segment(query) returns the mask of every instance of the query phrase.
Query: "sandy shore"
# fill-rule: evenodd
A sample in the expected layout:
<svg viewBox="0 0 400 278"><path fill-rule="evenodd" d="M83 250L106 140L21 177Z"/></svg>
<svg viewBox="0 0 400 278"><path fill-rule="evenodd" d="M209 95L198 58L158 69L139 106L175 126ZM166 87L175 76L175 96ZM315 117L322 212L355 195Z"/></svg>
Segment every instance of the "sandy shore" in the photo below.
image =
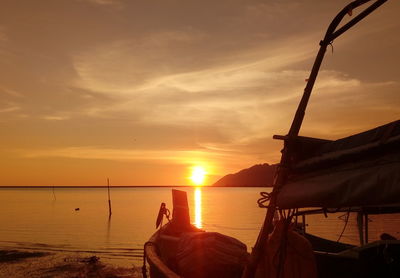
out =
<svg viewBox="0 0 400 278"><path fill-rule="evenodd" d="M75 254L60 252L34 252L22 250L6 250L4 249L0 251L0 277L21 278L33 277L48 278L54 277L67 278L101 277L102 278L121 278L142 277L140 268L132 265L132 267L122 267L113 265L99 257L83 253Z"/></svg>

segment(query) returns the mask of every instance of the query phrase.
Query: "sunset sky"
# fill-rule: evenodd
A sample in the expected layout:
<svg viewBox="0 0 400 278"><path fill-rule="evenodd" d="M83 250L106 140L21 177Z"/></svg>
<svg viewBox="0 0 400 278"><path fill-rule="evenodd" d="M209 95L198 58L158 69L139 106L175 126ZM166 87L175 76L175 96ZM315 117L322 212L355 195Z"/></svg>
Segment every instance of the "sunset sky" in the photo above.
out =
<svg viewBox="0 0 400 278"><path fill-rule="evenodd" d="M0 23L0 185L106 185L107 176L113 185L182 185L190 183L190 171L197 166L203 166L207 174L205 184L211 184L224 175L260 163L276 163L280 157L281 142L272 140L272 135L287 133L321 40L330 21L342 7L351 1L327 0L322 1L302 0L240 1L234 0L192 1L164 0L146 1L124 0L1 0ZM335 139L368 129L400 118L400 19L400 1L389 0L386 4L333 43L333 52L329 48L314 90L302 129L302 135L331 139Z"/></svg>

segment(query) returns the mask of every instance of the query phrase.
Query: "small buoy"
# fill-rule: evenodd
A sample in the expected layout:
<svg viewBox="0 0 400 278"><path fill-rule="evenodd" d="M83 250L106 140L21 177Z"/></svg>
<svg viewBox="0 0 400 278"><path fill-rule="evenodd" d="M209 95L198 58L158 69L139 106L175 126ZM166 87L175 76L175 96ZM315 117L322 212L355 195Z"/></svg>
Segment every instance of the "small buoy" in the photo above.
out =
<svg viewBox="0 0 400 278"><path fill-rule="evenodd" d="M75 208L75 211L79 211L81 209L79 208Z"/></svg>

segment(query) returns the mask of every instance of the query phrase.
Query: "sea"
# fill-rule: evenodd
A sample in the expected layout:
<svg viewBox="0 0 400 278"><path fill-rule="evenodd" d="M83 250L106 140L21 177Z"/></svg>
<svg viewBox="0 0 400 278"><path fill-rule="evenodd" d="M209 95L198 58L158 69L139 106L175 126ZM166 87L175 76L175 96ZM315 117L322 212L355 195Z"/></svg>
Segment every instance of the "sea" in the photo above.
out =
<svg viewBox="0 0 400 278"><path fill-rule="evenodd" d="M0 249L18 249L40 251L59 251L73 254L88 253L110 260L118 266L142 265L143 245L156 230L156 219L162 201L172 213L172 188L187 192L191 221L196 226L207 231L218 232L235 238L246 244L249 252L254 245L265 216L266 208L258 208L257 201L260 197L260 191L269 191L269 188L187 187L112 187L110 193L113 216L109 217L108 198L107 188L58 188L0 188ZM356 215L350 215L347 222L345 213L336 213L326 215L313 215L307 217L307 232L333 240L354 244L359 244ZM400 239L400 215L382 215L380 216L369 216L369 240L377 239L382 232L387 232Z"/></svg>

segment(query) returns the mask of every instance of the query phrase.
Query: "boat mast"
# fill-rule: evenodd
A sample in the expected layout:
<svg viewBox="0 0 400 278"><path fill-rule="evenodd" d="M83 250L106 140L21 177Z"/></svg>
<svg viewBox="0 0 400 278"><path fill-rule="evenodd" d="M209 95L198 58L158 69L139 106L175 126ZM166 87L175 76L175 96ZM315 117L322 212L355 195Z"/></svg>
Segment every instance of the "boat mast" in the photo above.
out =
<svg viewBox="0 0 400 278"><path fill-rule="evenodd" d="M281 187L285 184L290 166L295 143L303 121L307 105L324 56L328 45L332 44L334 40L352 27L388 0L377 0L351 20L338 29L336 29L346 14L351 15L354 9L372 0L356 0L347 5L338 13L329 26L324 38L320 43L320 48L316 57L302 97L289 130L288 135L284 136L284 147L282 151L281 161L277 168L269 204L264 222L252 252L250 262L247 266L242 276L244 278L249 278L254 277L256 269L262 255L263 250L269 235L273 229L273 219L276 209L277 196ZM274 139L280 138L274 136Z"/></svg>

